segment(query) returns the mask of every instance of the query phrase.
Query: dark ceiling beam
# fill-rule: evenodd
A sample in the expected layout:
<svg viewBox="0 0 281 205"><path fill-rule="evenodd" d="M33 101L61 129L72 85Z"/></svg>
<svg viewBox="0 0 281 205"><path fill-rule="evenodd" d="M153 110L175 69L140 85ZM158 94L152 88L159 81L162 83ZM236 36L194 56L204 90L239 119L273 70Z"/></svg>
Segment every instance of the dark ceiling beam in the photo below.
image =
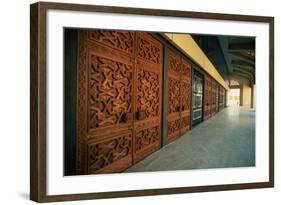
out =
<svg viewBox="0 0 281 205"><path fill-rule="evenodd" d="M248 73L254 78L255 77L255 73L250 70L246 69L236 66L234 66L234 69L239 70L244 73Z"/></svg>
<svg viewBox="0 0 281 205"><path fill-rule="evenodd" d="M255 60L253 60L236 52L229 52L229 55L230 53L232 59L236 59L247 62L248 63L252 65L253 66L255 66Z"/></svg>
<svg viewBox="0 0 281 205"><path fill-rule="evenodd" d="M234 64L233 67L237 67L248 71L253 73L254 74L255 73L255 69L253 67L242 65L236 64L238 65Z"/></svg>
<svg viewBox="0 0 281 205"><path fill-rule="evenodd" d="M255 50L255 41L249 41L251 42L235 43L230 43L228 46L228 50L233 51L251 51Z"/></svg>
<svg viewBox="0 0 281 205"><path fill-rule="evenodd" d="M231 62L232 66L236 66L237 65L245 67L252 69L254 69L254 66L250 63L240 60L232 60Z"/></svg>
<svg viewBox="0 0 281 205"><path fill-rule="evenodd" d="M233 71L235 72L239 72L248 76L251 80L253 83L255 80L255 75L254 77L253 73L246 71L246 70L235 67L234 67Z"/></svg>
<svg viewBox="0 0 281 205"><path fill-rule="evenodd" d="M226 37L220 36L219 38L218 36L218 41L222 50L223 56L225 60L227 67L229 73L231 73L233 69L231 64L231 60L228 52L228 39Z"/></svg>
<svg viewBox="0 0 281 205"><path fill-rule="evenodd" d="M240 76L245 78L250 82L248 83L253 84L254 82L252 78L248 75L239 71L235 70L233 70L232 74Z"/></svg>
<svg viewBox="0 0 281 205"><path fill-rule="evenodd" d="M235 74L243 77L249 80L250 80L248 75L242 73L238 71L235 70L231 73L234 74Z"/></svg>
<svg viewBox="0 0 281 205"><path fill-rule="evenodd" d="M243 84L241 81L240 85L245 84L246 83L250 85L251 84L251 80L247 78L247 77L242 74L236 73L232 73L232 77L238 77L242 79L243 79Z"/></svg>
<svg viewBox="0 0 281 205"><path fill-rule="evenodd" d="M241 65L233 65L236 67L247 71L253 73L251 74L255 75L255 69L252 67L245 66Z"/></svg>

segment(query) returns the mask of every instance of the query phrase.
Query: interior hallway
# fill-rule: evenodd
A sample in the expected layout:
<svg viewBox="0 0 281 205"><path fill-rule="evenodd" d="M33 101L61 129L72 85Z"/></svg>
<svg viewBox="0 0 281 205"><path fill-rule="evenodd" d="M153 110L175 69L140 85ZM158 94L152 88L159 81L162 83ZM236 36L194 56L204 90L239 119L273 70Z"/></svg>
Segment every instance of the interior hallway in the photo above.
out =
<svg viewBox="0 0 281 205"><path fill-rule="evenodd" d="M218 113L208 120L201 123L183 136L177 140L165 146L161 149L155 152L143 160L126 170L125 172L162 171L173 170L199 169L214 168L237 167L242 167L255 166L255 111L248 109L250 108L229 107Z"/></svg>

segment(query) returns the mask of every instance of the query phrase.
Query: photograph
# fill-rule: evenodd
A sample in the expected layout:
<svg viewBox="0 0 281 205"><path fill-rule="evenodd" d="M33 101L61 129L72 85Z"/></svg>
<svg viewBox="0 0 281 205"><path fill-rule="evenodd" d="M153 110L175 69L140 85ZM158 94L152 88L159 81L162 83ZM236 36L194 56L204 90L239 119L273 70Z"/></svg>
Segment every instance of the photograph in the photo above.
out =
<svg viewBox="0 0 281 205"><path fill-rule="evenodd" d="M73 175L168 171L200 169L244 167L255 167L255 94L260 91L255 89L255 37L249 36L240 36L153 32L94 29L64 28L64 162L64 172L66 176Z"/></svg>
<svg viewBox="0 0 281 205"><path fill-rule="evenodd" d="M44 202L158 195L245 189L265 188L274 187L274 17L189 11L152 9L48 2L40 2L30 5L30 199L37 202Z"/></svg>

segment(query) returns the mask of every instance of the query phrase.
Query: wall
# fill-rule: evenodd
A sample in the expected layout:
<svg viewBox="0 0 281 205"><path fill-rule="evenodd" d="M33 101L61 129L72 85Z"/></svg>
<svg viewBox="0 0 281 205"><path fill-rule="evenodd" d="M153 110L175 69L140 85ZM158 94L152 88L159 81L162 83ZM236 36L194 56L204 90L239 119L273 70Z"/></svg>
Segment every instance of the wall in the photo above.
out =
<svg viewBox="0 0 281 205"><path fill-rule="evenodd" d="M251 103L251 87L247 85L244 84L242 87L243 91L242 90L243 95L242 93L243 96L242 101L242 106L249 107L250 107Z"/></svg>
<svg viewBox="0 0 281 205"><path fill-rule="evenodd" d="M253 107L255 110L256 106L256 85L254 85L253 88Z"/></svg>
<svg viewBox="0 0 281 205"><path fill-rule="evenodd" d="M4 1L0 8L1 22L2 28L0 42L1 70L0 81L1 99L0 104L1 118L1 132L0 158L3 168L0 176L1 204L14 204L29 205L36 204L28 200L29 194L29 4L36 1L16 0ZM113 199L90 201L84 201L53 203L51 204L75 204L84 205L88 204L107 205L114 205L118 204L127 205L159 204L164 205L207 204L223 205L252 204L276 204L280 201L281 189L281 162L279 157L275 164L276 186L274 189L256 189L216 192L172 195L163 196L139 197ZM244 14L253 15L265 15L276 16L275 23L275 55L279 57L281 46L280 38L281 34L281 18L280 7L277 5L278 1L274 0L260 1L254 0L250 1L240 0L233 1L225 0L183 0L164 1L162 0L145 0L141 1L137 0L124 1L120 0L80 0L79 3L111 5L121 6L140 7L201 11ZM276 122L281 122L281 107L276 105L281 105L281 92L275 92L275 118ZM275 90L277 91L281 89L280 83L276 81L281 74L281 59L276 57L275 66L276 85ZM276 156L281 156L281 137L275 137L275 152ZM281 136L281 126L276 126L275 136ZM79 2L76 0L58 0L61 2Z"/></svg>

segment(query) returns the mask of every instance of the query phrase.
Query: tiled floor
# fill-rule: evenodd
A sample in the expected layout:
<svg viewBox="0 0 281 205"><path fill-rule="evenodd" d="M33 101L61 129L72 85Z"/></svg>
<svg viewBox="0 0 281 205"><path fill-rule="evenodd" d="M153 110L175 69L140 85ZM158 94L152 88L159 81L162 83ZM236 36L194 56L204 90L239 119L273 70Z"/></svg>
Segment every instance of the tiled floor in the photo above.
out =
<svg viewBox="0 0 281 205"><path fill-rule="evenodd" d="M125 172L161 171L170 170L202 169L209 168L238 167L255 166L255 111L244 108L226 108L208 120L203 122L195 127L193 129L177 140L165 146L138 163L126 170Z"/></svg>

